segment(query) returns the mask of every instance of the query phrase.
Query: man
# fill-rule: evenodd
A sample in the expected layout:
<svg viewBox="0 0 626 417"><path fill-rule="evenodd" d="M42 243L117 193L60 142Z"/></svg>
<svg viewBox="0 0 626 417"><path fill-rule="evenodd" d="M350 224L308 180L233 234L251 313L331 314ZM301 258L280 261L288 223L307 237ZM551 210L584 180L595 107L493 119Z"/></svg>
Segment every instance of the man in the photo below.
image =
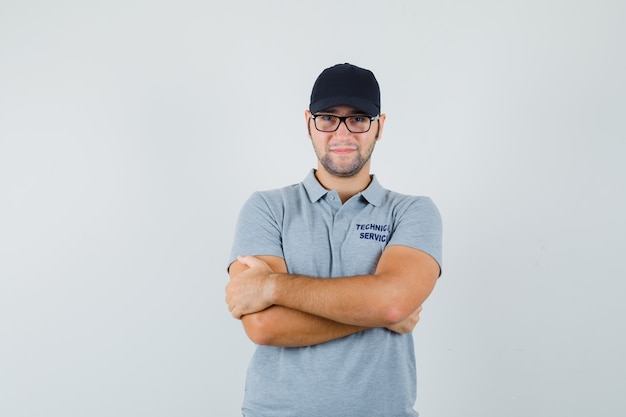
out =
<svg viewBox="0 0 626 417"><path fill-rule="evenodd" d="M241 320L250 339L258 345L248 370L242 414L247 417L393 417L415 416L416 376L412 331L418 320L422 304L431 292L440 273L441 253L441 222L438 210L429 198L403 195L384 189L370 172L370 158L376 142L381 139L386 116L380 113L380 94L378 82L371 71L349 64L340 64L324 70L317 79L312 90L310 106L305 115L309 136L318 159L318 165L301 183L280 189L253 194L243 207L238 222L229 270L230 280L226 288L226 302L233 317Z"/></svg>

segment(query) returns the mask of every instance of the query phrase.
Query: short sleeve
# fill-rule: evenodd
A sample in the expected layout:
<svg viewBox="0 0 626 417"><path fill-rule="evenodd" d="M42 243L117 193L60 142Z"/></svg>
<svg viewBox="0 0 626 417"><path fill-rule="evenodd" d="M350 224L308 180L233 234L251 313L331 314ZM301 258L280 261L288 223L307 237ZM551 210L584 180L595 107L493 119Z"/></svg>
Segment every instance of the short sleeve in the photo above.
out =
<svg viewBox="0 0 626 417"><path fill-rule="evenodd" d="M394 223L394 228L389 240L388 245L402 245L412 247L422 251L430 255L442 266L442 222L440 213L433 201L427 197L416 197L397 213Z"/></svg>
<svg viewBox="0 0 626 417"><path fill-rule="evenodd" d="M278 209L272 209L261 192L256 192L245 202L239 214L236 226L234 240L228 264L229 265L239 256L257 256L268 255L277 256L283 258L282 237L281 227L282 221L282 216Z"/></svg>

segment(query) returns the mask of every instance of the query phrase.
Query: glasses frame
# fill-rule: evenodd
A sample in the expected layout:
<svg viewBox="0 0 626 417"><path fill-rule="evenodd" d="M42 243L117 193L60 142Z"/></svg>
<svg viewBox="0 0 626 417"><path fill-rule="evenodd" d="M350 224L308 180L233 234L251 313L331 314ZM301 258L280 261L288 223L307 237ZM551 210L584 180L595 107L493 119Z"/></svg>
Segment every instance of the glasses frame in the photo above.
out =
<svg viewBox="0 0 626 417"><path fill-rule="evenodd" d="M319 113L321 114L311 114L309 118L313 120L315 128L320 132L329 133L337 131L343 122L349 132L358 134L359 133L366 133L371 130L371 126L373 121L379 120L380 115L372 116L367 115L363 114L357 114L346 116L339 116L331 114ZM355 117L363 117L368 118L370 122L367 130L360 132L353 132L349 127L346 120ZM334 130L322 130L317 127L316 118L322 116L330 116L339 119L339 122Z"/></svg>

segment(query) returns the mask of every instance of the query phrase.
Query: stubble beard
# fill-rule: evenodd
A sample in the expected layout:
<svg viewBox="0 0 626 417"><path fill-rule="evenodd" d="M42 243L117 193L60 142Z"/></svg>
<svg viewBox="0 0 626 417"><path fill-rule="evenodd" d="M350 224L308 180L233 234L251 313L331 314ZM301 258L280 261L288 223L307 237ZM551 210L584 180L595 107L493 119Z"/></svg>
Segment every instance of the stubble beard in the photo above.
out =
<svg viewBox="0 0 626 417"><path fill-rule="evenodd" d="M318 157L319 161L326 171L333 175L340 177L350 177L358 174L370 159L375 145L375 141L367 150L365 155L361 154L360 149L357 150L357 157L348 165L343 165L337 162L330 156L330 152L328 150L325 155Z"/></svg>

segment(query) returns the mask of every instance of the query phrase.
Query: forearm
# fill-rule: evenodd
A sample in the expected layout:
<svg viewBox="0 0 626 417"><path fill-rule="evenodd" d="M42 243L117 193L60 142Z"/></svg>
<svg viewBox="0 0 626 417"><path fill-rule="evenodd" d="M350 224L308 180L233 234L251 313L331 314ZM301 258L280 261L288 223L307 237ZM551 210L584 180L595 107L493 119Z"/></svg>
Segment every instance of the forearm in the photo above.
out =
<svg viewBox="0 0 626 417"><path fill-rule="evenodd" d="M384 282L374 275L367 275L341 278L327 279L288 274L274 274L272 278L275 284L273 300L274 304L328 320L352 326L371 327L384 327L402 319L397 311L397 307L400 303L395 300L393 287L387 288Z"/></svg>
<svg viewBox="0 0 626 417"><path fill-rule="evenodd" d="M406 247L394 246L386 251L380 260L375 274L341 278L318 278L282 273L275 273L270 277L273 282L272 303L345 324L368 327L386 327L404 320L421 305L432 292L439 273L439 266L428 254Z"/></svg>
<svg viewBox="0 0 626 417"><path fill-rule="evenodd" d="M298 347L309 346L327 342L359 332L367 329L367 327L348 325L281 306L276 305L259 312L243 316L242 321L246 332L252 341L258 344L282 347Z"/></svg>

